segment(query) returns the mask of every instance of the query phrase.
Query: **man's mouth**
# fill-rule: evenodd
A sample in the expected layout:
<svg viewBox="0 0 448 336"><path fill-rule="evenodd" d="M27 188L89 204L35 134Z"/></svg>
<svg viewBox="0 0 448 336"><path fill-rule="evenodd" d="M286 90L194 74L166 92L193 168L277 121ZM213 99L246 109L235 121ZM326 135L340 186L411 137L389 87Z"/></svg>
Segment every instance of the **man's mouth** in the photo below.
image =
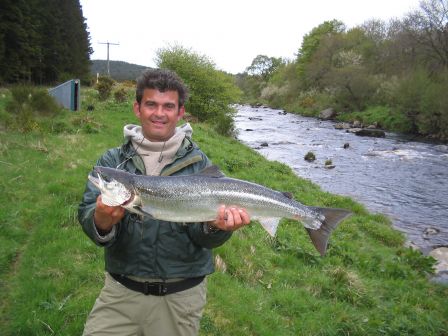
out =
<svg viewBox="0 0 448 336"><path fill-rule="evenodd" d="M152 123L156 125L165 125L166 123L166 122L159 120L151 120Z"/></svg>

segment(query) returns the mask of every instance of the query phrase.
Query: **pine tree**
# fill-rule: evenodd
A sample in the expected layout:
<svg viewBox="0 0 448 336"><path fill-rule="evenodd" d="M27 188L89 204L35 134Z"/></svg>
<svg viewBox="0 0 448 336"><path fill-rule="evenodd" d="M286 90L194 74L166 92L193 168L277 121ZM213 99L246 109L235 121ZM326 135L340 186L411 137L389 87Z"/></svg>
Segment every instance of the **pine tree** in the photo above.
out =
<svg viewBox="0 0 448 336"><path fill-rule="evenodd" d="M89 35L79 0L3 0L0 5L0 81L11 83L25 81L31 81L38 84L51 84L74 77L85 79L89 76L90 56L92 52Z"/></svg>

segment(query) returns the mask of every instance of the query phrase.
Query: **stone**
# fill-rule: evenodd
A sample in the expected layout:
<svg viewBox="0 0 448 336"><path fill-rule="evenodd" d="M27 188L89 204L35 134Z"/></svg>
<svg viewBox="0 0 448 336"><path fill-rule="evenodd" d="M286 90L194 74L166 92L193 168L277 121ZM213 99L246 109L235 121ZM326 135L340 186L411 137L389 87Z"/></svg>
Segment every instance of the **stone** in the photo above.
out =
<svg viewBox="0 0 448 336"><path fill-rule="evenodd" d="M361 122L357 120L355 120L354 122L353 120L352 127L355 128L363 128L363 126Z"/></svg>
<svg viewBox="0 0 448 336"><path fill-rule="evenodd" d="M355 132L355 134L359 136L363 136L376 137L384 138L385 136L385 132L381 130L375 129L361 129Z"/></svg>
<svg viewBox="0 0 448 336"><path fill-rule="evenodd" d="M304 160L305 160L309 162L311 162L315 161L316 158L314 153L310 152L309 152L305 155Z"/></svg>
<svg viewBox="0 0 448 336"><path fill-rule="evenodd" d="M337 129L348 129L350 128L350 124L345 122L343 122L335 124L334 128Z"/></svg>
<svg viewBox="0 0 448 336"><path fill-rule="evenodd" d="M440 247L433 250L428 254L438 261L436 265L435 268L436 273L444 272L448 272L448 247Z"/></svg>
<svg viewBox="0 0 448 336"><path fill-rule="evenodd" d="M337 114L336 111L332 108L327 108L319 113L319 118L325 120L329 120L333 119L336 115Z"/></svg>

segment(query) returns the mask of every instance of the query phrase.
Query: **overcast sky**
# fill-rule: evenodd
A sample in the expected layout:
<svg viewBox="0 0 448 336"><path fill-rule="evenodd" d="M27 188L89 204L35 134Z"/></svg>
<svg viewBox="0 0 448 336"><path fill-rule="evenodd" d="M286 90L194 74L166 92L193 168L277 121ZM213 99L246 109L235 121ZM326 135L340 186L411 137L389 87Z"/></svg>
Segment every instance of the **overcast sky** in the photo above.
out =
<svg viewBox="0 0 448 336"><path fill-rule="evenodd" d="M91 45L94 51L90 59L107 59L107 48L104 42L118 43L110 47L110 60L118 60L153 67L156 50L178 44L199 54L208 56L215 64L217 68L235 74L244 71L258 54L293 59L301 45L303 37L315 27L327 20L337 19L345 23L347 27L353 27L373 18L387 21L391 18L402 18L410 11L418 8L420 0L258 0L228 0L224 1L200 0L169 0L165 1L135 0L80 0L91 38Z"/></svg>

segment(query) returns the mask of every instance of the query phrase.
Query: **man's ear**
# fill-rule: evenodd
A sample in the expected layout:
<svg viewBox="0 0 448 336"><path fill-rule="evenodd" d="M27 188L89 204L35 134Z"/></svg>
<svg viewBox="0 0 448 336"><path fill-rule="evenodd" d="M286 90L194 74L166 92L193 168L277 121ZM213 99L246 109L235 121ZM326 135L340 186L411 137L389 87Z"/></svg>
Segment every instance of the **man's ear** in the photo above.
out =
<svg viewBox="0 0 448 336"><path fill-rule="evenodd" d="M183 117L185 113L185 107L183 106L182 105L179 109L178 117L178 121L180 121Z"/></svg>
<svg viewBox="0 0 448 336"><path fill-rule="evenodd" d="M140 105L136 100L133 105L133 109L134 113L137 117L138 118L140 118Z"/></svg>

